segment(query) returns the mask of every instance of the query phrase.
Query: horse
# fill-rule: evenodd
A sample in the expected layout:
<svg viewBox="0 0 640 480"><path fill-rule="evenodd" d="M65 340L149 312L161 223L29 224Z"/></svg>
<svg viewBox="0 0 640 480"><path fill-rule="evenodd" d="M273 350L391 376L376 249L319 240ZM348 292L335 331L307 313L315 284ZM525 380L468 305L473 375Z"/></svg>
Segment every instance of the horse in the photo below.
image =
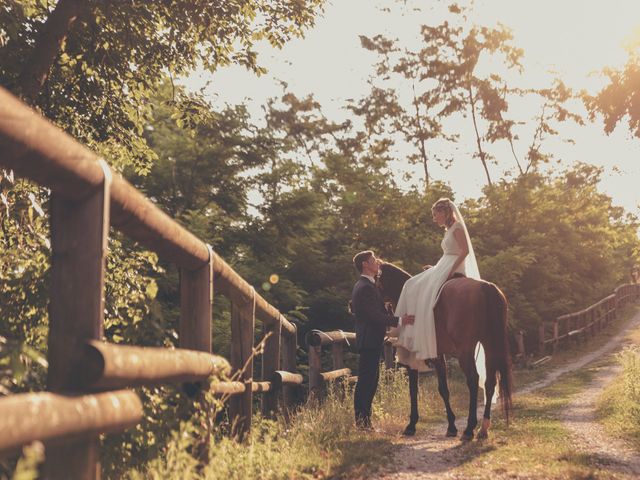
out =
<svg viewBox="0 0 640 480"><path fill-rule="evenodd" d="M475 362L476 345L479 341L485 349L486 370L484 418L477 439L487 439L491 421L491 405L497 381L496 372L499 377L499 395L503 412L508 426L512 403L512 371L507 329L507 299L497 286L488 282L458 275L444 284L434 309L438 357L432 362L437 374L439 392L444 402L448 423L446 436L455 437L458 433L455 423L455 416L450 405L444 354L457 357L465 376L470 395L467 425L460 439L466 441L472 440L477 423L477 397L479 385L479 378ZM404 284L412 275L391 263L383 263L380 267L380 272L377 282L384 301L390 303L391 308L395 309ZM418 371L408 368L411 408L409 423L404 431L404 435L414 435L419 416L417 403L418 381Z"/></svg>

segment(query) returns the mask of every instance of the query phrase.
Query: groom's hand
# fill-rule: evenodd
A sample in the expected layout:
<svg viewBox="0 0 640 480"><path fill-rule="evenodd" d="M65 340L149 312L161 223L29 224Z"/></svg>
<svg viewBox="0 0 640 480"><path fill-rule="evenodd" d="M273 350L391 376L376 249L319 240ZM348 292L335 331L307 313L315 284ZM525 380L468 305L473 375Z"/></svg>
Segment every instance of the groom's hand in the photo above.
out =
<svg viewBox="0 0 640 480"><path fill-rule="evenodd" d="M405 314L401 317L401 321L402 325L413 325L415 321L415 316L413 315Z"/></svg>

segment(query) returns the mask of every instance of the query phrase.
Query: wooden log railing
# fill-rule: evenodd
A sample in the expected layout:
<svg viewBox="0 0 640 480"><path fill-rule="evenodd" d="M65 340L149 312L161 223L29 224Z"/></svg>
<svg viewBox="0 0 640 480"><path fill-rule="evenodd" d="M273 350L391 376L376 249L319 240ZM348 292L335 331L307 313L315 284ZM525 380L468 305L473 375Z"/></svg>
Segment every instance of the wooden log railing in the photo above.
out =
<svg viewBox="0 0 640 480"><path fill-rule="evenodd" d="M306 343L308 348L309 368L309 377L308 381L309 391L309 398L321 399L325 395L327 383L339 380L345 380L352 383L358 378L352 376L350 368L344 368L344 348L355 344L355 333L351 332L333 331L325 332L318 330L312 330L306 334ZM332 364L333 369L327 372L323 372L321 358L322 346L331 346Z"/></svg>
<svg viewBox="0 0 640 480"><path fill-rule="evenodd" d="M330 383L340 380L352 384L357 381L357 376L352 374L351 370L344 367L344 352L346 348L355 346L356 337L354 332L312 330L306 334L306 343L308 348L309 366L309 398L321 399L326 394L326 386ZM385 337L383 351L385 368L390 369L396 368L394 345L395 338ZM323 372L321 358L323 345L331 348L332 370Z"/></svg>
<svg viewBox="0 0 640 480"><path fill-rule="evenodd" d="M263 298L210 247L165 214L92 152L0 88L0 167L10 169L20 176L34 181L51 190L51 285L49 315L47 393L11 395L0 399L0 454L11 452L34 440L45 441L44 473L47 478L90 479L97 478L98 434L125 429L141 420L142 409L136 393L122 389L138 385L204 380L231 372L238 381L213 381L210 387L213 392L231 396L230 411L238 436L243 436L251 427L253 393L263 393L262 408L265 415L271 415L279 406L279 392L283 394L282 406L286 409L293 402L292 386L302 383L302 377L296 373L296 327ZM180 302L179 349L149 348L112 345L103 342L103 311L105 259L110 226L115 228L180 269ZM229 298L232 308L232 352L230 361L212 354L212 312L214 296L214 283L217 292ZM254 329L256 320L261 321L265 335L261 381L253 382Z"/></svg>
<svg viewBox="0 0 640 480"><path fill-rule="evenodd" d="M543 356L549 353L554 353L562 346L571 341L579 342L585 340L604 329L616 316L618 310L634 301L640 300L640 284L627 284L617 287L613 293L583 310L561 316L550 322L545 322L539 326L538 335L538 354ZM524 342L518 342L518 354L526 357L524 350Z"/></svg>

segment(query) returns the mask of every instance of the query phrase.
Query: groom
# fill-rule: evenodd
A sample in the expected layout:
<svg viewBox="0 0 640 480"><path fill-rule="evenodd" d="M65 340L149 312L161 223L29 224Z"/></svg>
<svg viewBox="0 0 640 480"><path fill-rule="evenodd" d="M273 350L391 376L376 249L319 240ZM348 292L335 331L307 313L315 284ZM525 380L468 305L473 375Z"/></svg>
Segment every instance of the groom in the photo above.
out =
<svg viewBox="0 0 640 480"><path fill-rule="evenodd" d="M354 403L356 426L365 429L371 429L371 405L378 385L380 360L385 334L387 327L398 325L399 319L386 311L383 300L375 284L375 278L378 273L380 262L375 256L373 251L368 250L356 254L353 259L354 266L361 276L354 286L352 293L352 310L355 317L356 345L359 351L359 366L358 379L355 390ZM414 320L414 315L403 315L401 320L403 324L412 324Z"/></svg>

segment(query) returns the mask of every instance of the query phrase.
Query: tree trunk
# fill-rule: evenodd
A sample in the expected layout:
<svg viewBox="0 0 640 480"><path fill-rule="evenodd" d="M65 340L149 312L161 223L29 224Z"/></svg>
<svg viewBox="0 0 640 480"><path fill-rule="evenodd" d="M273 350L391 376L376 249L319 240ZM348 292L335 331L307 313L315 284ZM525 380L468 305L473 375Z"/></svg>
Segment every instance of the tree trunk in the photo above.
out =
<svg viewBox="0 0 640 480"><path fill-rule="evenodd" d="M413 88L414 104L416 112L416 122L418 129L418 136L419 134L418 145L422 161L424 171L425 175L425 185L428 190L430 182L428 167L428 157L426 151L424 136L424 130L422 125L418 101L415 89L415 85L414 83Z"/></svg>
<svg viewBox="0 0 640 480"><path fill-rule="evenodd" d="M469 85L468 88L469 97L469 101L471 109L471 113L475 132L479 156L485 171L489 186L492 186L492 183L488 169L485 156L486 155L482 148L481 138L480 137L477 124L475 104L475 98L474 98L471 85Z"/></svg>
<svg viewBox="0 0 640 480"><path fill-rule="evenodd" d="M30 104L34 103L49 75L52 64L59 53L73 24L88 8L88 2L84 0L60 0L42 27L33 49L32 55L25 63L20 76L19 85L23 99Z"/></svg>

